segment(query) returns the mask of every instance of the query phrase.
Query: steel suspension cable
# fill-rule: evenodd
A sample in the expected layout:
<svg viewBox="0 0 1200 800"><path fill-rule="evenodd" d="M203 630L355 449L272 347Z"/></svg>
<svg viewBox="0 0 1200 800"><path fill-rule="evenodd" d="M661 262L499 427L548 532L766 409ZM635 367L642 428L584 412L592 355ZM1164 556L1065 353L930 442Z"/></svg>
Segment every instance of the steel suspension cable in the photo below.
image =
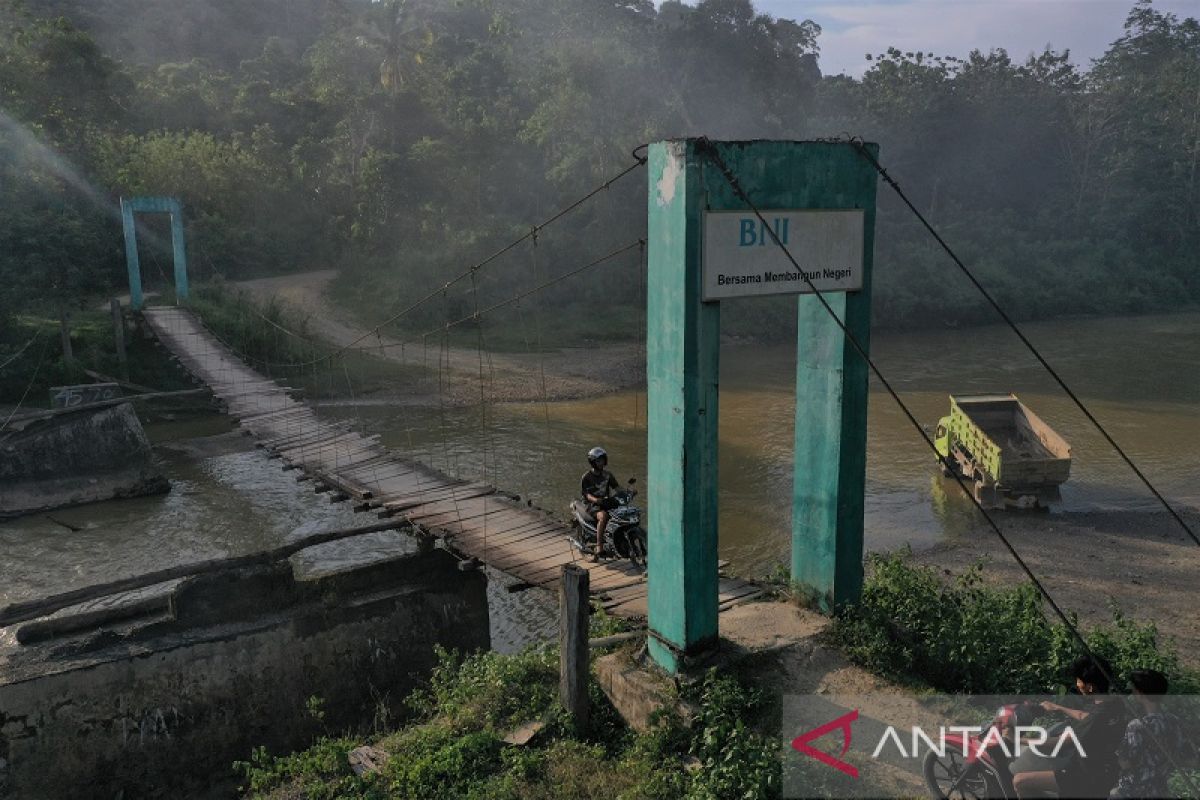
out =
<svg viewBox="0 0 1200 800"><path fill-rule="evenodd" d="M830 305L823 292L817 289L809 275L802 269L789 249L775 233L711 142L701 139L702 151L713 161L733 190L755 215L770 235L773 242L796 269L809 292L813 295L882 385L939 461L941 457L934 442L871 357L864 346ZM1086 648L1086 643L1068 617L1017 551L1011 542L957 472L951 471L955 481L981 514L1013 558L1059 618L1063 621Z"/></svg>
<svg viewBox="0 0 1200 800"><path fill-rule="evenodd" d="M529 239L534 238L544 229L565 217L646 163L646 158L635 154L635 162L597 186L581 197L556 212L544 221L531 227L528 231L466 269L451 279L366 331L360 336L317 360L327 360L338 356L372 335L377 335L382 328L397 321L462 281L475 275L478 271ZM276 366L307 366L308 362L293 364L280 364Z"/></svg>
<svg viewBox="0 0 1200 800"><path fill-rule="evenodd" d="M645 244L645 240L638 239L567 272L541 283L530 289L481 309L477 309L473 313L427 331L421 336L427 336L472 321L478 320L484 316L496 310L515 303L585 271L615 258L620 255Z"/></svg>
<svg viewBox="0 0 1200 800"><path fill-rule="evenodd" d="M800 266L789 249L782 241L740 184L716 148L708 139L702 138L699 142L701 151L713 161L735 193L755 215L772 240L798 272L809 290L883 386L925 443L940 461L941 457L934 442L921 424L880 370L863 345L829 304L824 295ZM1062 609L998 525L957 472L952 470L951 475L959 487L983 517L1012 557L1075 640L1113 687L1117 685L1114 677L1097 656L1072 620ZM1169 750L1153 737L1164 754L1181 773L1194 793L1196 788L1190 776L1180 768Z"/></svg>
<svg viewBox="0 0 1200 800"><path fill-rule="evenodd" d="M38 330L19 350L2 363L0 363L0 369L4 369L12 363L19 359L23 354L36 339L40 337L42 331Z"/></svg>
<svg viewBox="0 0 1200 800"><path fill-rule="evenodd" d="M297 339L312 346L315 350L319 342L304 334L294 331L272 319L262 312L251 298L243 298L254 314L260 319L277 330L289 336ZM314 357L315 361L321 359Z"/></svg>
<svg viewBox="0 0 1200 800"><path fill-rule="evenodd" d="M542 403L545 437L548 454L550 448L551 438L551 418L549 406L545 365L545 353L543 345L541 316L535 307L533 313L536 342L538 357L540 398ZM531 255L535 280L541 280L542 276L541 261L538 256L538 241L536 237L531 241ZM517 305L520 310L520 301Z"/></svg>
<svg viewBox="0 0 1200 800"><path fill-rule="evenodd" d="M1002 307L902 190L898 183L866 147L860 138L853 137L848 140L865 159L871 163L882 179L896 194L965 276L1082 413L1195 544L1200 545L1200 537L1165 498L1056 370L1052 366L1011 317Z"/></svg>
<svg viewBox="0 0 1200 800"><path fill-rule="evenodd" d="M11 411L0 426L0 432L4 431L13 418L19 411L24 404L33 386L36 382L41 369L44 363L47 349L50 341L48 336L43 342L39 354L39 358L32 375L16 406Z"/></svg>
<svg viewBox="0 0 1200 800"><path fill-rule="evenodd" d="M427 331L419 336L428 354L428 338L435 334L448 332L450 328L472 321L477 321L491 312L519 302L550 287L609 261L637 247L644 247L645 239L638 239L539 284L530 289ZM274 362L243 352L210 330L208 334L232 353L250 364L262 364L270 374L271 367L286 369L297 369L312 368L316 375L316 366L327 359L343 357L355 343L339 349L329 351L326 355L299 362L289 363ZM321 344L281 325L261 314L251 301L239 302L239 313L244 314L247 307L278 331L307 343L315 352ZM407 344L416 344L418 336L384 343L378 328L359 338L358 342L374 333L379 343L365 348L352 348L359 352L369 352L376 349L381 351L399 346L403 349ZM444 306L446 297L446 288L437 289L437 294L442 296ZM543 374L542 382L545 393L545 380Z"/></svg>

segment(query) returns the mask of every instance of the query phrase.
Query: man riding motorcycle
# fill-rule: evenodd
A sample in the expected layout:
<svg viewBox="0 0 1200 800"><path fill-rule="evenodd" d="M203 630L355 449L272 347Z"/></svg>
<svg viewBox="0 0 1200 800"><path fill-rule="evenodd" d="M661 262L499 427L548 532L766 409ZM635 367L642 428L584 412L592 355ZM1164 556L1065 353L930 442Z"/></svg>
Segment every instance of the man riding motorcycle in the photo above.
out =
<svg viewBox="0 0 1200 800"><path fill-rule="evenodd" d="M590 468L581 478L581 495L588 505L587 510L596 520L597 539L593 546L592 555L593 560L597 560L604 540L604 532L609 519L609 512L616 502L611 493L621 488L613 474L607 470L608 457L604 449L597 446L588 451L587 458Z"/></svg>

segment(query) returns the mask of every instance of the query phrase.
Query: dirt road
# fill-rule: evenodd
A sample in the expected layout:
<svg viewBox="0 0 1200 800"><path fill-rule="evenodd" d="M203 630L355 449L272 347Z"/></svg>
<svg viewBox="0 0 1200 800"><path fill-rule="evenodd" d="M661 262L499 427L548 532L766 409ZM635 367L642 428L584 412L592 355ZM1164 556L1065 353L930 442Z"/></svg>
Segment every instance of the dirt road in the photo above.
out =
<svg viewBox="0 0 1200 800"><path fill-rule="evenodd" d="M337 271L327 270L241 282L237 285L261 301L277 299L308 316L311 331L333 345L358 347L373 355L405 366L421 365L430 368L432 375L414 392L432 398L440 392L442 401L454 405L480 402L480 375L482 371L484 397L490 402L554 401L593 396L641 384L644 380L644 357L637 347L628 344L551 350L540 353L482 353L472 348L423 347L420 343L404 343L393 337L372 332L348 317L328 300L327 288Z"/></svg>

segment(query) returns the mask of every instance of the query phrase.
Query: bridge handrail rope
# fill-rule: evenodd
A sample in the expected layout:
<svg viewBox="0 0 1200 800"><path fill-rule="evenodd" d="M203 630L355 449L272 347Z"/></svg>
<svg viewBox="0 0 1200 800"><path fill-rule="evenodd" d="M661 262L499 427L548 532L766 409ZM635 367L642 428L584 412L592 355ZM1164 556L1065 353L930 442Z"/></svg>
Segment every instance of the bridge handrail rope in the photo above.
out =
<svg viewBox="0 0 1200 800"><path fill-rule="evenodd" d="M298 332L293 331L270 318L262 312L252 300L248 298L248 304L253 313L263 321L285 334L312 346L315 351L318 346L322 346L328 349L327 345ZM319 361L320 357L314 357L314 361Z"/></svg>
<svg viewBox="0 0 1200 800"><path fill-rule="evenodd" d="M902 190L897 182L863 144L861 138L850 136L849 141L865 159L871 163L886 184L892 189L959 269L1071 400L1176 522L1195 543L1200 547L1200 538L1170 503L1164 497L1061 376L1052 366L1011 317L988 291Z"/></svg>
<svg viewBox="0 0 1200 800"><path fill-rule="evenodd" d="M824 295L815 285L742 187L718 151L706 137L700 140L701 150L713 161L733 190L755 215L772 240L799 273L810 293L814 296L873 373L938 460L942 460L935 443L881 371L862 344L828 303ZM951 475L963 493L976 508L1015 561L1066 628L1113 686L1117 685L1113 675L1105 668L1071 618L1065 613L982 504L957 471L951 471ZM1197 791L1192 779L1176 762L1170 751L1156 737L1152 737L1176 770L1181 773L1192 791Z"/></svg>
<svg viewBox="0 0 1200 800"><path fill-rule="evenodd" d="M533 317L539 376L538 386L539 398L542 408L543 440L548 453L552 445L551 418L545 368L545 354L542 341L542 329L541 316L534 310ZM533 355L525 316L520 298L515 304L527 355ZM536 236L531 241L530 259L535 280L542 280L542 269L538 251L538 240ZM577 562L575 548L568 543L567 550L573 564Z"/></svg>
<svg viewBox="0 0 1200 800"><path fill-rule="evenodd" d="M38 330L34 335L11 356L2 363L0 363L0 370L5 368L20 358L30 345L41 336L42 331Z"/></svg>
<svg viewBox="0 0 1200 800"><path fill-rule="evenodd" d="M443 334L442 347L443 351L439 358L438 368L439 374L438 383L439 389L440 423L439 427L442 433L442 440L445 468L452 474L458 473L456 467L452 464L448 444L445 438L445 426L444 403L442 394L448 383L446 375L450 368L450 360L448 350L449 344L447 336L448 327L437 330ZM260 362L268 365L268 375L270 366L279 366L277 362L272 362L240 352L229 343L224 341L212 331L206 329L204 334L221 344L232 353L242 358L248 362ZM635 245L631 245L614 253L591 262L583 267L558 277L526 293L521 296L528 296L569 277L612 257ZM252 304L248 304L251 311L257 314L270 323L279 331L296 337L309 344L315 351L320 344L300 334L292 332L262 315ZM303 363L313 367L313 380L319 383L321 377L317 371L317 364L323 359L315 358ZM510 299L480 312L480 317L496 308L515 301L515 299ZM458 497L451 497L455 507L455 515L461 517L461 512L458 507ZM381 475L372 467L372 472L376 479L394 477L394 475ZM343 372L348 384L350 379L343 360ZM329 377L332 392L333 377L330 373ZM423 484L423 479L418 475L418 485ZM426 343L427 351L428 336L422 338ZM411 445L411 426L408 433ZM484 478L486 482L486 464L484 470ZM493 472L497 469L494 461ZM442 291L444 301L446 293ZM402 347L406 343L400 342ZM474 319L474 314L469 318ZM287 427L291 427L290 422ZM380 345L384 347L389 345ZM351 394L353 390L351 386Z"/></svg>
<svg viewBox="0 0 1200 800"><path fill-rule="evenodd" d="M612 259L633 249L645 245L645 240L640 238L567 272L546 281L528 290L455 320L433 328L421 335L422 338L480 318L500 308L519 302L523 299ZM398 342L383 346L393 346L415 341L415 339Z"/></svg>
<svg viewBox="0 0 1200 800"><path fill-rule="evenodd" d="M607 190L618 181L647 163L646 156L639 156L636 150L631 154L635 162L590 190L584 195L556 212L540 224L534 224L526 233L510 242L457 276L447 283L442 288L447 289L511 250L526 240L536 241L541 231L568 215L596 196ZM390 319L380 323L380 327L390 323ZM424 299L431 299L432 294Z"/></svg>
<svg viewBox="0 0 1200 800"><path fill-rule="evenodd" d="M457 475L462 474L457 468L457 458L451 466L449 439L447 435L447 426L445 408L445 392L449 385L450 362L448 332L444 332L438 356L438 397L439 431L443 452L446 474ZM456 493L452 492L451 497L455 515L461 523L462 517L461 508ZM447 308L447 301L446 292L442 291L443 313ZM445 373L445 381L442 380Z"/></svg>
<svg viewBox="0 0 1200 800"><path fill-rule="evenodd" d="M641 345L639 349L639 361L644 372L647 359L647 338L645 334L648 323L648 250L644 241L640 251L639 265L641 273L640 320L640 328L643 332L643 336L639 337ZM639 418L643 422L642 431L648 431L648 408L646 417L642 418L640 412L643 397L648 398L648 392L640 392L634 391L634 403L633 426L637 431L639 424Z"/></svg>
<svg viewBox="0 0 1200 800"><path fill-rule="evenodd" d="M431 329L420 335L360 348L353 346L371 335L379 336L379 327L375 328L344 347L329 351L326 355L299 362L277 362L243 352L208 328L209 334L228 350L247 362L261 365L268 369L301 369L311 367L350 351L367 353L405 346L426 340L434 334L482 317L489 313L517 302L587 270L606 262L636 247L644 245L644 239L638 239L517 295L498 302L479 311L478 316L474 313ZM310 345L315 350L323 344L280 325L262 314L253 304L248 303L250 310L270 325ZM443 295L449 283L435 290Z"/></svg>
<svg viewBox="0 0 1200 800"><path fill-rule="evenodd" d="M492 445L493 469L495 469L495 446L491 439L487 418L488 407L485 386L484 353L486 347L482 322L476 325L477 342L478 377L480 421L483 441L481 459L481 473L486 483L487 477L487 454L488 444ZM470 276L471 293L474 312L473 318L479 321L478 285L474 269ZM488 518L486 513L483 518L483 557L486 561L488 550Z"/></svg>
<svg viewBox="0 0 1200 800"><path fill-rule="evenodd" d="M545 367L545 354L543 346L541 316L535 312L533 318L538 359L540 400L542 405L544 428L544 439L548 447L551 440L551 422ZM541 259L539 259L538 241L535 236L531 243L530 257L533 268L533 273L535 280L542 280L542 274ZM516 302L517 315L520 320L527 353L531 350L525 318L520 300Z"/></svg>
<svg viewBox="0 0 1200 800"><path fill-rule="evenodd" d="M472 275L472 295L476 310L471 314L428 331L421 338L426 347L430 336L440 334L442 338L442 351L445 356L445 364L439 358L439 392L441 388L441 371L449 372L449 332L451 328L469 321L478 321L491 312L524 299L562 281L579 274L593 267L606 262L636 247L644 248L645 240L640 239L525 291L479 311L475 279ZM481 323L477 330L478 337L477 354L479 361L479 376L481 420L485 440L491 443L493 454L493 486L496 482L497 463L495 446L487 421L487 403L484 394L483 352L488 352ZM544 356L541 365L543 403L546 405L544 371ZM487 519L485 515L484 520L484 552L487 552ZM482 469L486 481L486 446ZM447 464L447 470L453 474L458 471ZM489 354L489 370L494 376L494 367L491 367ZM442 419L443 437L445 423L443 410ZM547 424L549 412L546 404ZM405 345L406 340L395 344Z"/></svg>
<svg viewBox="0 0 1200 800"><path fill-rule="evenodd" d="M39 359L30 380L22 394L17 404L11 411L0 426L0 434L4 431L13 418L20 410L37 379L45 359L46 352L50 339L46 338L43 342L39 355ZM16 359L14 358L5 363L6 365ZM34 338L35 339L40 335L40 331Z"/></svg>
<svg viewBox="0 0 1200 800"><path fill-rule="evenodd" d="M368 330L352 341L315 360L317 362L334 358L351 349L364 340L379 333L384 327L397 321L460 282L472 276L481 269L524 242L539 235L542 230L565 217L646 163L646 157L634 154L635 163L625 168L568 205L556 212L544 221L534 225L526 232L409 305ZM312 365L313 361L289 363L259 361L278 367L304 367Z"/></svg>
<svg viewBox="0 0 1200 800"><path fill-rule="evenodd" d="M345 360L341 360L341 365L347 388L349 393L357 430L361 431L365 430L362 421L360 406L357 400L347 364ZM373 479L378 486L379 476L377 465L371 465L370 470Z"/></svg>

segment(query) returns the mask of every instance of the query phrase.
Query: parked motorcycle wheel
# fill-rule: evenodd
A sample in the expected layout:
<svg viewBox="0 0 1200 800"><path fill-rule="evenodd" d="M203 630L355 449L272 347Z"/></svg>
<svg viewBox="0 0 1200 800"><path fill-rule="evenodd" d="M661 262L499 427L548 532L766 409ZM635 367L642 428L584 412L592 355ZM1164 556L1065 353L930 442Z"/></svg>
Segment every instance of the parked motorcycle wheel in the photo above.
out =
<svg viewBox="0 0 1200 800"><path fill-rule="evenodd" d="M631 562L638 566L645 566L647 558L647 536L645 530L639 526L629 531L628 536L629 557Z"/></svg>
<svg viewBox="0 0 1200 800"><path fill-rule="evenodd" d="M958 785L951 794L950 788L968 766L960 752L947 747L944 757L932 750L926 753L922 766L923 778L931 797L937 800L982 800L991 796L989 782L985 773L979 772L969 777Z"/></svg>

